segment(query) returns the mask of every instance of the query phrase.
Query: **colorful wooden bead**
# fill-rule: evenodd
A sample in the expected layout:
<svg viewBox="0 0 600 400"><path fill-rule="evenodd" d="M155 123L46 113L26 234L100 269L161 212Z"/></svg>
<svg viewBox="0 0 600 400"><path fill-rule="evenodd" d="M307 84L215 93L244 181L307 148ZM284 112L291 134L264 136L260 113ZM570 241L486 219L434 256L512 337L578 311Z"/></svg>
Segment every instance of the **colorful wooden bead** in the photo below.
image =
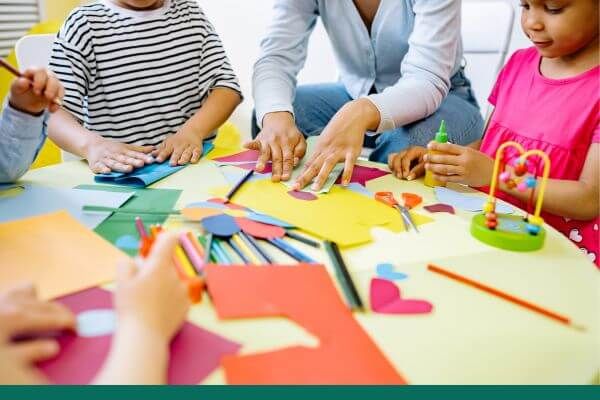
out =
<svg viewBox="0 0 600 400"><path fill-rule="evenodd" d="M540 226L541 227L544 223L544 222L543 218L531 215L528 219L528 223L532 225Z"/></svg>
<svg viewBox="0 0 600 400"><path fill-rule="evenodd" d="M495 204L492 202L486 202L483 208L484 213L491 213L495 211Z"/></svg>
<svg viewBox="0 0 600 400"><path fill-rule="evenodd" d="M528 232L532 235L537 235L539 234L541 230L541 226L531 224L527 224L527 228Z"/></svg>
<svg viewBox="0 0 600 400"><path fill-rule="evenodd" d="M494 230L496 229L498 225L498 221L496 220L487 220L486 223L486 225L489 229Z"/></svg>
<svg viewBox="0 0 600 400"><path fill-rule="evenodd" d="M508 182L511 178L511 173L508 171L504 171L506 172L501 173L499 177L500 181L503 183L504 183Z"/></svg>
<svg viewBox="0 0 600 400"><path fill-rule="evenodd" d="M532 177L528 177L526 180L526 184L529 189L533 189L536 187L537 183L537 182L536 178Z"/></svg>
<svg viewBox="0 0 600 400"><path fill-rule="evenodd" d="M497 220L497 214L496 214L492 212L488 213L487 212L485 216L487 220Z"/></svg>
<svg viewBox="0 0 600 400"><path fill-rule="evenodd" d="M517 190L520 192L526 192L529 188L526 181L521 181L517 186Z"/></svg>
<svg viewBox="0 0 600 400"><path fill-rule="evenodd" d="M514 189L517 185L514 180L513 181L512 179L507 182L506 181L506 185L510 190Z"/></svg>
<svg viewBox="0 0 600 400"><path fill-rule="evenodd" d="M515 167L514 172L516 176L521 177L527 173L528 169L527 165L525 164L520 164Z"/></svg>

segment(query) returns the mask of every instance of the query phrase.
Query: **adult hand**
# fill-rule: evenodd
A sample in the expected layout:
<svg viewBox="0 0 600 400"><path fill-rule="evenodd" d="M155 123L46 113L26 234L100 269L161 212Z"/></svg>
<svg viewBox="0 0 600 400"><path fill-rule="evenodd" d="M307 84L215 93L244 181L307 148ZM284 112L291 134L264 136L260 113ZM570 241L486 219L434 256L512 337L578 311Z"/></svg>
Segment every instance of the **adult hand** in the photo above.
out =
<svg viewBox="0 0 600 400"><path fill-rule="evenodd" d="M274 112L266 115L263 120L263 129L255 139L244 146L251 150L259 151L259 157L256 167L257 172L262 172L269 161L272 161L272 180L275 182L290 180L293 168L299 164L300 160L304 157L306 150L306 142L301 132L297 129L292 115L287 112Z"/></svg>
<svg viewBox="0 0 600 400"><path fill-rule="evenodd" d="M55 340L49 339L41 339L23 340L13 343L12 339L30 337L34 338L43 334L54 333L66 330L74 330L76 325L75 316L64 306L58 303L46 302L38 299L34 287L30 284L23 284L0 294L0 341L2 347L14 357L24 364L30 364L53 357L58 353L59 347Z"/></svg>
<svg viewBox="0 0 600 400"><path fill-rule="evenodd" d="M10 96L9 101L12 108L34 115L42 113L47 107L51 113L58 110L64 94L64 89L61 83L51 71L39 68L31 68L23 72L21 77L16 79L11 86Z"/></svg>
<svg viewBox="0 0 600 400"><path fill-rule="evenodd" d="M179 132L166 138L157 148L152 154L160 164L170 157L170 166L184 165L191 163L195 164L200 160L203 150L203 140L201 136L194 132L185 130L180 130Z"/></svg>
<svg viewBox="0 0 600 400"><path fill-rule="evenodd" d="M474 187L480 187L488 185L493 174L494 160L483 153L473 148L449 143L443 143L431 142L428 146L429 150L440 152L445 154L428 154L424 156L426 170L433 172L435 179L441 182L452 182L465 184Z"/></svg>
<svg viewBox="0 0 600 400"><path fill-rule="evenodd" d="M178 276L173 261L174 250L177 243L177 236L173 234L163 233L158 238L147 260L126 260L119 267L118 285L115 295L115 303L119 321L119 329L132 329L137 332L145 332L154 335L167 344L183 324L190 304L187 293L187 287Z"/></svg>
<svg viewBox="0 0 600 400"><path fill-rule="evenodd" d="M366 131L379 125L379 111L368 99L360 99L348 103L337 112L320 136L314 153L305 165L304 169L294 185L294 190L301 190L315 179L311 189L317 191L321 189L337 163L344 162L344 171L342 177L342 185L348 185L351 179L355 162L362 150Z"/></svg>
<svg viewBox="0 0 600 400"><path fill-rule="evenodd" d="M424 157L427 153L427 149L419 146L414 146L397 153L390 154L388 158L388 166L395 176L400 179L413 180L425 174L425 166Z"/></svg>
<svg viewBox="0 0 600 400"><path fill-rule="evenodd" d="M87 147L85 153L85 157L91 170L97 174L106 174L112 171L126 173L132 172L136 168L142 167L146 164L151 164L155 161L150 153L155 149L151 146L137 146L122 143L97 136Z"/></svg>

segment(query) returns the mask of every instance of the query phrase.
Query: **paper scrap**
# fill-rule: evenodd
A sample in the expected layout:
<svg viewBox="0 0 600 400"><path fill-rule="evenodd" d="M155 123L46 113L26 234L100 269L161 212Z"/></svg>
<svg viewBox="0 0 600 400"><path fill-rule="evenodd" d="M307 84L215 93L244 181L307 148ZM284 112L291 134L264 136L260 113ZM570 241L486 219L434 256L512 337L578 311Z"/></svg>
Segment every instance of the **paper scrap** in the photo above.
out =
<svg viewBox="0 0 600 400"><path fill-rule="evenodd" d="M394 265L389 263L378 264L376 269L377 271L377 275L379 278L391 281L399 281L408 278L408 275L396 271Z"/></svg>
<svg viewBox="0 0 600 400"><path fill-rule="evenodd" d="M434 190L437 198L439 202L451 205L456 208L470 212L481 212L486 201L482 196L476 196L464 194L445 187L436 187ZM513 214L515 209L500 202L498 202L496 206L496 210L498 213L509 214Z"/></svg>
<svg viewBox="0 0 600 400"><path fill-rule="evenodd" d="M182 329L172 342L170 348L170 356L167 380L169 384L180 385L188 385L199 384L213 371L218 367L223 356L238 353L240 345L190 323L185 323ZM85 336L80 333L78 335L66 334L58 338L61 350L57 357L39 365L42 372L50 381L56 384L89 384L101 368L108 354L112 338L110 334ZM96 288L62 298L57 300L78 315L78 321L88 312L95 310L113 310L111 292ZM96 320L95 322L105 325L101 327L86 326L87 330L95 330L107 329L106 321ZM94 324L93 320L87 322L87 324Z"/></svg>
<svg viewBox="0 0 600 400"><path fill-rule="evenodd" d="M253 237L261 239L266 239L283 238L286 232L283 228L273 225L269 225L251 220L246 218L236 218L237 225L239 225L243 232Z"/></svg>
<svg viewBox="0 0 600 400"><path fill-rule="evenodd" d="M117 262L125 257L123 253L78 222L64 210L56 213L0 224L0 259L5 268L0 268L0 287L5 288L20 282L29 281L34 283L41 299L46 300L109 282L114 279Z"/></svg>
<svg viewBox="0 0 600 400"><path fill-rule="evenodd" d="M418 206L423 202L423 198L420 196L416 194L410 193L402 193L402 197L404 206L410 209L413 209Z"/></svg>
<svg viewBox="0 0 600 400"><path fill-rule="evenodd" d="M298 346L256 354L224 357L222 363L228 384L402 384L406 382L355 319L341 299L324 267L312 265L303 265L287 268L273 266L268 268L248 266L223 268L211 265L206 270L208 286L218 315L221 319L273 317L287 317L305 329L319 340L318 348Z"/></svg>
<svg viewBox="0 0 600 400"><path fill-rule="evenodd" d="M124 251L133 251L131 250L137 251L140 247L140 240L137 238L131 235L124 235L120 237L114 243L116 247Z"/></svg>
<svg viewBox="0 0 600 400"><path fill-rule="evenodd" d="M293 191L293 190L288 192L289 195L294 198L298 200L307 201L313 201L318 200L318 197L314 194L310 192L300 191Z"/></svg>
<svg viewBox="0 0 600 400"><path fill-rule="evenodd" d="M134 194L131 190L119 193L102 192L79 189L52 188L38 185L28 185L14 195L0 198L0 222L14 221L24 218L51 213L61 210L65 210L84 225L93 230L112 214L107 212L83 212L84 205L118 208L127 202Z"/></svg>
<svg viewBox="0 0 600 400"><path fill-rule="evenodd" d="M426 210L431 213L444 213L455 214L455 209L451 205L440 203L423 207Z"/></svg>
<svg viewBox="0 0 600 400"><path fill-rule="evenodd" d="M213 216L205 218L200 222L205 231L214 235L221 237L230 237L240 232L241 228L236 222L235 218L224 214Z"/></svg>
<svg viewBox="0 0 600 400"><path fill-rule="evenodd" d="M263 223L271 225L279 226L286 229L291 229L296 227L294 225L279 219L263 214L253 212L249 212L245 217L254 221Z"/></svg>
<svg viewBox="0 0 600 400"><path fill-rule="evenodd" d="M354 167L352 176L350 182L359 184L365 188L367 182L390 174L390 172L382 170L378 168L369 167L361 165L355 165ZM341 184L341 176L336 182L336 184Z"/></svg>
<svg viewBox="0 0 600 400"><path fill-rule="evenodd" d="M356 193L358 193L370 198L374 198L374 194L365 187L358 183L350 183L345 189L350 190Z"/></svg>
<svg viewBox="0 0 600 400"><path fill-rule="evenodd" d="M399 288L391 281L383 279L374 278L371 282L370 289L370 301L372 310L377 313L386 314L425 314L430 313L433 309L433 305L425 300L419 300L403 299Z"/></svg>

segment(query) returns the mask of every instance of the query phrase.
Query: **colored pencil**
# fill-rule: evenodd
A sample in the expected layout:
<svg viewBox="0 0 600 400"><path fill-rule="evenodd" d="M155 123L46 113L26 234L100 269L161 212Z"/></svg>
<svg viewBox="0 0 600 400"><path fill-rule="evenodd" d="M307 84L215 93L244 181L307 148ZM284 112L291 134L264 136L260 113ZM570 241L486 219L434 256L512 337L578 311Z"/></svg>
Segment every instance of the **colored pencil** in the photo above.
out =
<svg viewBox="0 0 600 400"><path fill-rule="evenodd" d="M135 218L135 225L137 230L140 237L140 239L144 239L148 237L148 235L146 229L142 220L139 216Z"/></svg>
<svg viewBox="0 0 600 400"><path fill-rule="evenodd" d="M237 255L242 261L243 263L247 265L251 263L251 261L234 240L233 237L230 237L227 242L231 248Z"/></svg>
<svg viewBox="0 0 600 400"><path fill-rule="evenodd" d="M329 241L325 241L324 246L336 271L336 275L345 294L349 307L354 310L359 310L363 309L363 304L345 263L343 259L337 244Z"/></svg>
<svg viewBox="0 0 600 400"><path fill-rule="evenodd" d="M309 263L317 263L317 262L281 239L277 238L269 239L268 242L272 244L272 245L291 257L300 262Z"/></svg>
<svg viewBox="0 0 600 400"><path fill-rule="evenodd" d="M211 251L212 253L213 245L213 234L209 233L206 240L204 250L204 261L205 265L209 263L210 263Z"/></svg>
<svg viewBox="0 0 600 400"><path fill-rule="evenodd" d="M203 247L198 240L198 239L192 232L188 231L187 235L190 241L198 254L203 258L204 256L204 249Z"/></svg>
<svg viewBox="0 0 600 400"><path fill-rule="evenodd" d="M260 259L256 255L252 250L250 246L248 246L244 240L238 235L234 235L232 238L233 241L249 260L249 263L253 265L260 265L261 263Z"/></svg>
<svg viewBox="0 0 600 400"><path fill-rule="evenodd" d="M244 183L248 181L252 176L254 174L254 170L250 170L244 176L230 191L226 196L225 199L225 203L229 203L232 199L235 194L240 190Z"/></svg>
<svg viewBox="0 0 600 400"><path fill-rule="evenodd" d="M177 245L175 248L175 257L178 264L187 277L193 277L197 276L197 274L181 245Z"/></svg>
<svg viewBox="0 0 600 400"><path fill-rule="evenodd" d="M0 58L0 66L10 72L14 76L19 78L23 78L24 77L22 73L10 64L4 60L5 59ZM56 98L52 102L57 105L61 107L62 103L60 99Z"/></svg>
<svg viewBox="0 0 600 400"><path fill-rule="evenodd" d="M181 246L185 252L194 270L196 275L200 275L204 266L201 254L197 250L193 243L190 239L187 233L181 233L179 237L179 241Z"/></svg>
<svg viewBox="0 0 600 400"><path fill-rule="evenodd" d="M259 244L253 237L242 232L240 234L241 237L246 239L250 246L254 248L267 264L273 264L274 262L272 258L261 248Z"/></svg>
<svg viewBox="0 0 600 400"><path fill-rule="evenodd" d="M320 244L317 242L311 239L305 237L296 233L292 232L288 230L285 235L292 239L296 240L303 243L315 248L320 248Z"/></svg>
<svg viewBox="0 0 600 400"><path fill-rule="evenodd" d="M492 295L546 317L579 330L585 330L585 328L574 324L570 318L549 310L537 305L484 284L463 276L434 265L429 265L428 270L435 273Z"/></svg>
<svg viewBox="0 0 600 400"><path fill-rule="evenodd" d="M232 259L228 254L223 245L223 244L224 243L217 239L213 239L213 247L215 250L216 255L219 260L219 263L228 264L233 264L233 260Z"/></svg>

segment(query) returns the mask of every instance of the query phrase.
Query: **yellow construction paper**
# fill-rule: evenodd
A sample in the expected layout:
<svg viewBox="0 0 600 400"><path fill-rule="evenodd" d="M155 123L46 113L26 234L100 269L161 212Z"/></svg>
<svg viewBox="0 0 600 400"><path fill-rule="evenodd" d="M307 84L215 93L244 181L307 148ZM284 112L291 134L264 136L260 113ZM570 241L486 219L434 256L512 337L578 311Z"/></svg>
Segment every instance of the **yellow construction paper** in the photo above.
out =
<svg viewBox="0 0 600 400"><path fill-rule="evenodd" d="M58 297L112 281L115 276L117 262L127 256L99 236L86 228L65 211L55 213L29 218L7 223L0 224L0 258L2 265L0 269L0 289L9 287L20 282L33 282L41 299L45 300Z"/></svg>
<svg viewBox="0 0 600 400"><path fill-rule="evenodd" d="M288 189L283 185L266 180L259 180L246 183L236 194L235 203L283 220L296 226L311 234L336 242L343 247L347 247L359 245L372 241L371 228L378 226L386 228L394 232L400 232L404 230L404 225L398 212L392 208L360 194L335 185L327 195L321 195L317 201L305 201L296 199L288 194ZM413 214L413 219L417 225L432 221L430 218ZM227 189L219 188L212 193L221 196Z"/></svg>

